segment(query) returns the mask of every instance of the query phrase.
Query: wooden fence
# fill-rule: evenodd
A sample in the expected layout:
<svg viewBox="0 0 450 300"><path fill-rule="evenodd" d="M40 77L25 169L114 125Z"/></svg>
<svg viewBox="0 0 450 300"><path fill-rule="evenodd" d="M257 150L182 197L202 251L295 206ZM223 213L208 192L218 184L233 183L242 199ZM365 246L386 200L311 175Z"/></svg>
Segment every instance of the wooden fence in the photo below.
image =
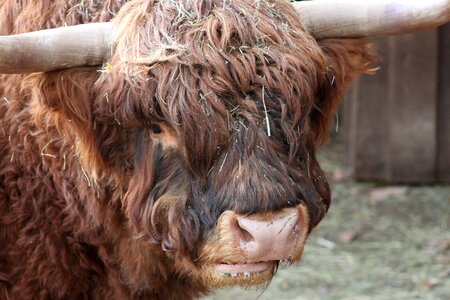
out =
<svg viewBox="0 0 450 300"><path fill-rule="evenodd" d="M363 180L373 180L394 183L415 183L450 182L450 23L438 29L403 36L378 39L373 42L381 58L380 69L376 75L362 76L349 93L344 106L346 140L348 159L356 179Z"/></svg>

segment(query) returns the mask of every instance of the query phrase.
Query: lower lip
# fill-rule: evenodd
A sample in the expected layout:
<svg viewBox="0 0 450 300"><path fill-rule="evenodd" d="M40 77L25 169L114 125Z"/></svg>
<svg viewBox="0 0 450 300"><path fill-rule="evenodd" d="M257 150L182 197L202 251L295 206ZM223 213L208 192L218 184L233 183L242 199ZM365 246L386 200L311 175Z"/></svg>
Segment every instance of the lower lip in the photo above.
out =
<svg viewBox="0 0 450 300"><path fill-rule="evenodd" d="M215 270L220 273L233 275L237 276L240 275L248 276L252 274L253 273L260 273L271 269L273 265L273 262L261 262L261 263L239 264L220 264L216 265Z"/></svg>

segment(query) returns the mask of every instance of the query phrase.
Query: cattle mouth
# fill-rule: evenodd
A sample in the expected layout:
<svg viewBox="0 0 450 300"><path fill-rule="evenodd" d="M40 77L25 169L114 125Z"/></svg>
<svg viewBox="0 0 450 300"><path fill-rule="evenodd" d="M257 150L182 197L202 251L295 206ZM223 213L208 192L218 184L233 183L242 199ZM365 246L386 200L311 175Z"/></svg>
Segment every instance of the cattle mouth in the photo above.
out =
<svg viewBox="0 0 450 300"><path fill-rule="evenodd" d="M205 269L207 284L212 287L217 288L236 285L247 287L251 286L268 284L274 275L279 261L263 261L265 262L232 264L224 263L218 263L210 266Z"/></svg>
<svg viewBox="0 0 450 300"><path fill-rule="evenodd" d="M215 271L221 275L225 277L241 277L248 278L259 274L269 270L273 269L275 261L265 261L267 262L262 262L242 264L232 264L220 263L215 266Z"/></svg>

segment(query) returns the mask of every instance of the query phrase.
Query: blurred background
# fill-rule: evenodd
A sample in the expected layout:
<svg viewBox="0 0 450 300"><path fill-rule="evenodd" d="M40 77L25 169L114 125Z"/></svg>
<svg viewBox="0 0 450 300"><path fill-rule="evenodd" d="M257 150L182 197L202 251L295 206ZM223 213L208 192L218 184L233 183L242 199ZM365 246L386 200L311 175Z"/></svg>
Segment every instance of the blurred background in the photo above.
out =
<svg viewBox="0 0 450 300"><path fill-rule="evenodd" d="M320 151L320 162L332 185L333 201L327 216L311 235L306 245L302 261L298 264L278 271L270 285L256 290L244 290L237 288L220 290L203 300L224 299L294 299L298 300L349 299L354 300L371 299L427 299L450 300L450 23L440 28L420 33L373 40L374 46L380 57L380 70L374 75L366 75L357 80L347 96L332 133L330 143Z"/></svg>

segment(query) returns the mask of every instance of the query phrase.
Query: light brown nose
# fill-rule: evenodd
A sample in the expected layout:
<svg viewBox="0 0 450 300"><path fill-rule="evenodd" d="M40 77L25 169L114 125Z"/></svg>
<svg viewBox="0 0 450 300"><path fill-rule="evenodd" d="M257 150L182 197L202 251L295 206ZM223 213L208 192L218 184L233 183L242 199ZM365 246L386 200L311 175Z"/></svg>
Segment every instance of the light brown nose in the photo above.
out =
<svg viewBox="0 0 450 300"><path fill-rule="evenodd" d="M232 236L234 240L233 244L238 245L245 253L248 260L254 262L293 259L299 256L306 238L308 223L304 214L307 213L300 208L289 208L276 213L257 214L249 216L235 215L230 223Z"/></svg>

